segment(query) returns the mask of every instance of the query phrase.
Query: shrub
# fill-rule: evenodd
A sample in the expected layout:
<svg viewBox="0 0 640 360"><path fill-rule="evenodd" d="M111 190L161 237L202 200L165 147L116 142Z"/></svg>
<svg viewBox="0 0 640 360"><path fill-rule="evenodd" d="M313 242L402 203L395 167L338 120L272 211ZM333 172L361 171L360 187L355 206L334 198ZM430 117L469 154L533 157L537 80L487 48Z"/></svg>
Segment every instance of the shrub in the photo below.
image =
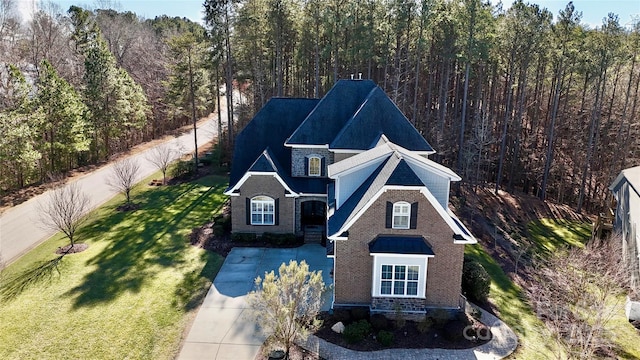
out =
<svg viewBox="0 0 640 360"><path fill-rule="evenodd" d="M402 307L398 304L397 303L394 307L395 315L395 324L396 328L400 329L404 327L406 324L406 320L402 311Z"/></svg>
<svg viewBox="0 0 640 360"><path fill-rule="evenodd" d="M371 325L367 320L361 320L346 326L343 334L344 340L351 344L354 344L363 340L367 336L371 333L372 329Z"/></svg>
<svg viewBox="0 0 640 360"><path fill-rule="evenodd" d="M170 177L175 178L181 178L186 177L192 174L194 170L194 166L193 162L189 160L185 161L186 160L181 160L177 162L170 168L169 173Z"/></svg>
<svg viewBox="0 0 640 360"><path fill-rule="evenodd" d="M422 321L418 322L416 325L418 331L423 334L427 332L434 324L434 323L433 319L429 317L425 317Z"/></svg>
<svg viewBox="0 0 640 360"><path fill-rule="evenodd" d="M290 233L280 234L266 232L261 235L262 240L269 243L279 246L289 246L297 244L297 238L294 234Z"/></svg>
<svg viewBox="0 0 640 360"><path fill-rule="evenodd" d="M443 309L435 309L431 311L430 311L427 316L431 319L432 324L438 328L441 328L451 320L451 315L447 310Z"/></svg>
<svg viewBox="0 0 640 360"><path fill-rule="evenodd" d="M481 264L474 260L466 256L465 256L463 265L462 288L463 293L472 301L481 302L486 301L490 288L490 276Z"/></svg>
<svg viewBox="0 0 640 360"><path fill-rule="evenodd" d="M480 321L482 317L482 313L479 309L475 308L471 308L470 313L471 316L477 320Z"/></svg>
<svg viewBox="0 0 640 360"><path fill-rule="evenodd" d="M374 329L379 331L380 330L387 330L389 327L389 320L384 315L380 314L375 314L370 316L370 322L373 328Z"/></svg>
<svg viewBox="0 0 640 360"><path fill-rule="evenodd" d="M252 233L233 233L232 236L232 241L237 242L252 242L256 240L256 234Z"/></svg>
<svg viewBox="0 0 640 360"><path fill-rule="evenodd" d="M380 330L377 336L377 338L378 342L384 346L388 347L389 346L393 343L394 338L393 333L390 332L385 330Z"/></svg>

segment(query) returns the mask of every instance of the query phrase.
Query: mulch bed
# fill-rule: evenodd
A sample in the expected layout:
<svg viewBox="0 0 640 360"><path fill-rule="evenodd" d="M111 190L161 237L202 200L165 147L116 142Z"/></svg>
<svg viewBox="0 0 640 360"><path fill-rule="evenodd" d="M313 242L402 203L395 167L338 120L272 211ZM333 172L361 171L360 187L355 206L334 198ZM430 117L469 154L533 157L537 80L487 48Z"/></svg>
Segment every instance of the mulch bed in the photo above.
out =
<svg viewBox="0 0 640 360"><path fill-rule="evenodd" d="M140 205L132 202L130 203L126 203L117 207L117 211L124 212L135 211L139 209L140 209Z"/></svg>
<svg viewBox="0 0 640 360"><path fill-rule="evenodd" d="M344 340L343 335L335 332L330 328L340 320L334 316L327 313L321 313L321 317L323 321L323 326L314 334L317 336L329 342L340 346L346 348L358 351L375 351L393 348L418 349L423 348L460 349L472 348L488 342L488 340L479 340L473 341L465 339L460 333L460 338L456 339L447 339L443 327L433 325L427 330L423 332L419 331L417 322L406 320L404 326L398 327L393 320L389 320L389 326L384 329L393 334L393 341L391 345L386 347L376 340L375 336L376 330L360 342L353 344L348 343ZM478 330L483 329L483 335L487 333L488 329L482 324L471 317L467 318L472 322L473 327Z"/></svg>
<svg viewBox="0 0 640 360"><path fill-rule="evenodd" d="M82 243L78 243L71 246L72 245L67 245L62 247L58 247L58 248L55 253L60 255L64 255L77 253L81 252L85 250L89 247L87 244Z"/></svg>
<svg viewBox="0 0 640 360"><path fill-rule="evenodd" d="M294 344L290 350L289 356L289 360L325 360L317 354L309 351L301 347ZM268 360L269 358L270 349L265 345L263 345L255 359L256 360Z"/></svg>
<svg viewBox="0 0 640 360"><path fill-rule="evenodd" d="M263 240L259 238L253 241L233 241L229 232L220 232L216 233L216 224L221 223L228 220L230 216L230 205L228 201L223 208L222 215L217 217L212 221L200 227L192 229L190 236L190 242L193 245L219 254L225 258L234 247L251 247L286 248L297 247L303 244L302 242L289 245L279 245Z"/></svg>

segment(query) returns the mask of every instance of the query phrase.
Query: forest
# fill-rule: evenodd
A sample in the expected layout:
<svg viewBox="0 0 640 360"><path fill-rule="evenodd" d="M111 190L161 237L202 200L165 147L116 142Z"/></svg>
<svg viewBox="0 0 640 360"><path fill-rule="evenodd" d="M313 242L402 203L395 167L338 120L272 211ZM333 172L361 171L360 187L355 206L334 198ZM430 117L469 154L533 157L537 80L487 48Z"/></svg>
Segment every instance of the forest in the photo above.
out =
<svg viewBox="0 0 640 360"><path fill-rule="evenodd" d="M459 172L465 186L488 186L505 191L519 191L573 206L579 211L596 212L606 205L609 185L621 169L637 164L640 153L638 120L640 23L637 19L622 19L612 12L595 28L581 22L581 11L570 2L556 15L535 4L517 1L507 9L477 0L205 0L203 25L184 19L164 17L145 20L132 13L108 9L61 9L51 2L41 8L28 24L20 23L12 10L13 0L0 0L0 187L4 192L45 181L49 176L64 173L75 167L104 161L113 154L168 132L218 108L220 95L227 97L229 119L233 119L222 141L228 154L233 145L234 136L272 96L322 97L338 79L373 79L391 98L438 152L431 158Z"/></svg>

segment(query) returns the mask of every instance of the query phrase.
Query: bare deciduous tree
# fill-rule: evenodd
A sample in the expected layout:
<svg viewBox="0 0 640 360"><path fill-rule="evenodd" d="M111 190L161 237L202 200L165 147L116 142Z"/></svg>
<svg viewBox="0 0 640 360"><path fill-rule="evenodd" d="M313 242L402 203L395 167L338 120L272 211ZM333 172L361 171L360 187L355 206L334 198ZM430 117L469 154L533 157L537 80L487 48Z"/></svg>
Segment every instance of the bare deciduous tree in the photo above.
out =
<svg viewBox="0 0 640 360"><path fill-rule="evenodd" d="M163 184L166 184L166 176L167 170L170 164L175 158L177 153L172 147L167 144L162 144L162 145L155 147L147 153L146 159L163 172Z"/></svg>
<svg viewBox="0 0 640 360"><path fill-rule="evenodd" d="M310 272L307 264L304 260L299 263L292 259L287 266L284 262L280 267L278 277L273 271L266 273L263 280L259 277L255 279L257 290L250 293L248 299L248 304L252 307L255 318L268 336L268 341L285 346L285 358L289 359L289 350L296 339L304 339L312 331L318 328L322 324L316 317L320 310L323 302L322 296L325 290L321 271Z"/></svg>
<svg viewBox="0 0 640 360"><path fill-rule="evenodd" d="M40 222L44 228L53 230L63 232L69 240L72 248L75 242L75 235L78 229L87 219L86 215L90 206L90 199L80 188L75 182L64 186L59 187L50 192L50 196L48 201L39 204L39 210Z"/></svg>
<svg viewBox="0 0 640 360"><path fill-rule="evenodd" d="M138 162L130 158L125 158L114 162L111 177L107 179L107 184L114 189L126 195L126 204L131 204L130 193L135 185L140 168Z"/></svg>
<svg viewBox="0 0 640 360"><path fill-rule="evenodd" d="M593 358L598 353L612 351L612 341L607 334L612 318L621 311L624 305L623 294L629 279L629 273L622 260L621 239L617 236L601 241L592 241L582 249L575 248L556 254L543 266L539 269L535 283L529 290L529 296L535 307L538 316L542 319L553 336L553 339L567 354L557 354L559 359L565 357L584 359Z"/></svg>

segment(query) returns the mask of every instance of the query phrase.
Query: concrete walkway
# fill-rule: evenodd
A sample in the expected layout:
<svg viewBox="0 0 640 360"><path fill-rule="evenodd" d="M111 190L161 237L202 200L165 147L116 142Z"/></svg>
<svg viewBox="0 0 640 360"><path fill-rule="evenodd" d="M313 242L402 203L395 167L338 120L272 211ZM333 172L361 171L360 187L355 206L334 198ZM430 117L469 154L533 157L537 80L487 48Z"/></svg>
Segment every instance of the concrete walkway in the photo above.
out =
<svg viewBox="0 0 640 360"><path fill-rule="evenodd" d="M299 261L306 260L311 270L322 270L324 281L327 286L333 283L329 275L332 268L332 260L326 258L324 246L308 244L301 247L292 249L252 248L234 248L228 256L213 283L196 317L177 359L182 360L221 359L246 360L254 360L265 338L247 314L246 295L253 289L255 277L264 275L266 271L277 270L282 263L294 259ZM327 342L315 336L310 336L301 346L318 354L325 359L373 360L392 359L437 359L442 360L501 359L509 355L516 349L518 343L516 334L499 319L479 308L482 314L481 322L490 327L493 335L492 341L475 348L455 350L449 349L391 349L373 352L362 352L346 349ZM323 310L328 310L332 302L328 293Z"/></svg>
<svg viewBox="0 0 640 360"><path fill-rule="evenodd" d="M264 277L264 273L273 270L277 272L279 267L283 262L287 263L291 260L306 261L311 270L322 270L325 285L333 283L329 275L332 268L332 259L326 258L326 249L320 245L308 244L297 248L287 249L261 248L234 248L227 257L198 312L177 359L182 360L211 359L254 360L265 338L248 315L246 295L254 289L254 279L258 276ZM326 298L324 311L329 309L332 300Z"/></svg>

